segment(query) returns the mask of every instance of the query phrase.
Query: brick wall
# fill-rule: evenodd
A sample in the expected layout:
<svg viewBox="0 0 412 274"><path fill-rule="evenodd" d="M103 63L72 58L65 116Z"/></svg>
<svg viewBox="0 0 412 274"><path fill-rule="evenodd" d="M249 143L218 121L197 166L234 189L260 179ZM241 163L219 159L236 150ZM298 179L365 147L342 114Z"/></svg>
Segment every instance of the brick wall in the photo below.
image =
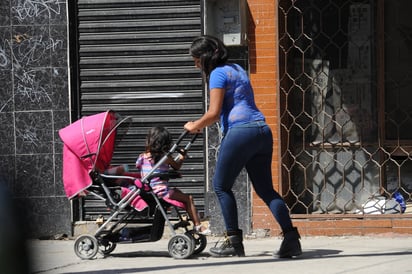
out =
<svg viewBox="0 0 412 274"><path fill-rule="evenodd" d="M256 102L261 111L265 114L267 122L272 129L274 138L274 148L272 169L273 181L275 189L279 190L280 175L279 166L280 168L279 125L278 83L278 78L277 65L278 61L277 52L277 32L276 28L277 12L277 1L269 0L247 0L250 12L249 19L249 26L248 30L250 58L250 77L254 89ZM271 228L272 235L279 227L266 205L259 198L253 191L252 196L253 203L252 210L252 230Z"/></svg>
<svg viewBox="0 0 412 274"><path fill-rule="evenodd" d="M412 233L412 220L408 215L403 215L394 217L386 215L379 215L375 216L370 216L362 218L348 217L350 218L333 218L333 216L310 216L310 218L294 218L294 223L299 229L301 235L320 236L330 236L361 235L384 234L390 235L395 234L408 234ZM276 235L276 233L280 233L280 231L272 231L272 235Z"/></svg>

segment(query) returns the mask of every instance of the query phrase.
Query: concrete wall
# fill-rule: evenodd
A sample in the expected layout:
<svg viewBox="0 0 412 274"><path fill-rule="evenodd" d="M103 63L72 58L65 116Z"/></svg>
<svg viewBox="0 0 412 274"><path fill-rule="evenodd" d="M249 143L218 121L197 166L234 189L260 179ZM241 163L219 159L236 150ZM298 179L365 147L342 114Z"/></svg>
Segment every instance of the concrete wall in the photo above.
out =
<svg viewBox="0 0 412 274"><path fill-rule="evenodd" d="M63 191L61 176L62 146L58 136L58 130L69 123L69 104L68 77L66 1L45 1L41 2L28 0L14 1L0 0L0 121L1 125L0 136L0 174L7 183L16 203L24 212L23 218L30 236L49 236L60 233L70 233L70 205Z"/></svg>

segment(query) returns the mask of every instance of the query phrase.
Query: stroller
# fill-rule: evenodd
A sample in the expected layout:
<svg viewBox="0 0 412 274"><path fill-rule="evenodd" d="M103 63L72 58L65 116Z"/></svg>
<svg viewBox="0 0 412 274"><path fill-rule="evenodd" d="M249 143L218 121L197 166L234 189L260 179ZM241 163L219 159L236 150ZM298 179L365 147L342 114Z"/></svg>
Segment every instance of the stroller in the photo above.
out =
<svg viewBox="0 0 412 274"><path fill-rule="evenodd" d="M189 150L197 135L188 138L188 132L184 131L166 154L143 179L139 173L125 172L119 173L106 171L118 169L110 165L116 146L127 131L131 117L122 118L112 110L108 111L84 117L59 131L59 135L63 142L63 182L66 195L71 200L83 195L92 195L103 201L110 210L110 216L105 220L100 220L101 225L93 235L87 234L81 235L75 240L74 249L77 256L82 259L92 259L99 253L104 256L110 254L116 247L116 243L133 243L158 241L162 237L166 223L171 232L171 237L168 243L168 252L173 258L184 259L203 251L208 243L205 235L200 235L189 229L190 223L187 217L179 212L179 208L184 208L183 204L173 203L158 198L151 190L149 182L152 178L173 179L180 177L179 172L173 171L159 173L155 171L159 165L165 162L168 156L174 157L174 153L184 153ZM167 211L175 209L179 221L173 224L168 218ZM182 148L179 143L187 139L187 144ZM175 232L180 228L184 232L180 233Z"/></svg>

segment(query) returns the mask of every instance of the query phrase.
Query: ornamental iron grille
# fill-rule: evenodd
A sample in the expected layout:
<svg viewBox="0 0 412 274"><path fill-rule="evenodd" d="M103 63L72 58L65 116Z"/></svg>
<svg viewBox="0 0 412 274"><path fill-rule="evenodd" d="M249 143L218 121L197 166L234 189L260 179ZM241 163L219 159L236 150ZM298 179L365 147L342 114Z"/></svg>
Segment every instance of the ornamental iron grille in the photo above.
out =
<svg viewBox="0 0 412 274"><path fill-rule="evenodd" d="M412 21L409 17L412 0L371 0L367 1L345 0L279 0L280 107L282 156L282 178L281 191L292 213L299 214L398 214L403 211L408 212L407 202L411 200L412 184L412 76ZM403 196L406 206L398 201L398 193Z"/></svg>

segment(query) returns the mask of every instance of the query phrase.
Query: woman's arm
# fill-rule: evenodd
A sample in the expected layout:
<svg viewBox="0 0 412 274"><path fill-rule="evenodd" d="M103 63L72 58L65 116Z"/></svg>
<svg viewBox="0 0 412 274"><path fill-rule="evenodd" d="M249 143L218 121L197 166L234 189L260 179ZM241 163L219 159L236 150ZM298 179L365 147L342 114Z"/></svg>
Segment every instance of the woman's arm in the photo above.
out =
<svg viewBox="0 0 412 274"><path fill-rule="evenodd" d="M219 120L221 110L225 93L225 88L214 88L210 90L210 94L209 107L206 113L202 117L195 121L187 122L184 126L185 129L192 133L196 133L201 131L204 128L210 125Z"/></svg>

